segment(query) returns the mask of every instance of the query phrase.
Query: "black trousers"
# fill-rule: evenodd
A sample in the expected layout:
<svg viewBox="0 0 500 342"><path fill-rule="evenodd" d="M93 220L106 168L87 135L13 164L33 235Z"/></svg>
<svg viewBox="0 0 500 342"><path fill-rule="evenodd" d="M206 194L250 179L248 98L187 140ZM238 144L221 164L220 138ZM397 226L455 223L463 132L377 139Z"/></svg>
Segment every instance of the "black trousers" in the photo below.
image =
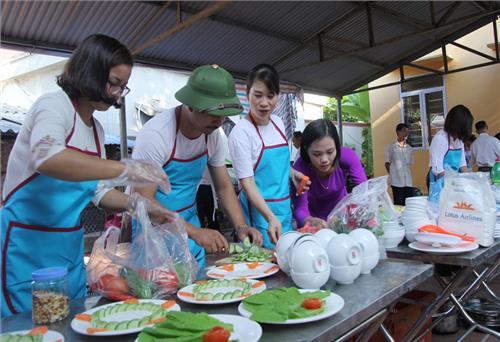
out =
<svg viewBox="0 0 500 342"><path fill-rule="evenodd" d="M197 212L200 223L202 228L209 228L217 230L220 230L220 226L215 213L215 209L212 189L210 185L200 185L197 192L196 198Z"/></svg>
<svg viewBox="0 0 500 342"><path fill-rule="evenodd" d="M478 169L478 171L483 172L489 172L487 173L491 172L492 167L488 166L479 166Z"/></svg>
<svg viewBox="0 0 500 342"><path fill-rule="evenodd" d="M393 200L395 205L399 205L403 206L405 205L405 201L407 197L412 197L414 192L414 188L412 187L398 187L392 186L393 196Z"/></svg>

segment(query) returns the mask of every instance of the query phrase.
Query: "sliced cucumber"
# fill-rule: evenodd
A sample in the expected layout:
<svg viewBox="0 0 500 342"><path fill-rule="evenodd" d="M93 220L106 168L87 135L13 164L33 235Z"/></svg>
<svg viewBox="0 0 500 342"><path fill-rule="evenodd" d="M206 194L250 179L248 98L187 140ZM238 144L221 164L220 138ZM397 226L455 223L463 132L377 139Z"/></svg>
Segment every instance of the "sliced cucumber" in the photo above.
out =
<svg viewBox="0 0 500 342"><path fill-rule="evenodd" d="M229 293L225 293L223 297L223 300L228 300L233 298L232 296L232 292L227 292Z"/></svg>
<svg viewBox="0 0 500 342"><path fill-rule="evenodd" d="M116 330L127 330L128 328L128 321L124 321L126 322L122 322L118 323L115 329Z"/></svg>
<svg viewBox="0 0 500 342"><path fill-rule="evenodd" d="M224 295L223 293L217 293L213 296L213 300L222 300Z"/></svg>
<svg viewBox="0 0 500 342"><path fill-rule="evenodd" d="M108 322L105 327L105 328L109 330L114 330L112 331L116 330L116 328L119 323L120 322Z"/></svg>
<svg viewBox="0 0 500 342"><path fill-rule="evenodd" d="M139 323L139 326L146 326L150 320L150 316L145 316L147 317L142 318Z"/></svg>
<svg viewBox="0 0 500 342"><path fill-rule="evenodd" d="M237 298L241 296L243 292L240 290L235 290L236 291L233 291L232 296L233 300L235 298Z"/></svg>
<svg viewBox="0 0 500 342"><path fill-rule="evenodd" d="M131 320L128 324L128 329L131 329L138 328L140 323L140 319L133 319L135 320Z"/></svg>

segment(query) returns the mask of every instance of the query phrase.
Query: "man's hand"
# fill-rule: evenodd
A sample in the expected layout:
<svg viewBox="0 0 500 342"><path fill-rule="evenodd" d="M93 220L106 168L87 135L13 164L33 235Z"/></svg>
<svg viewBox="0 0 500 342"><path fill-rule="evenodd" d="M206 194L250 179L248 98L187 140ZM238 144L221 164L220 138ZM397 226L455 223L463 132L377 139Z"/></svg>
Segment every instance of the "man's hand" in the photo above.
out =
<svg viewBox="0 0 500 342"><path fill-rule="evenodd" d="M201 228L195 230L191 235L191 239L193 240L198 244L205 249L207 253L227 252L229 248L228 242L218 231L210 229Z"/></svg>
<svg viewBox="0 0 500 342"><path fill-rule="evenodd" d="M262 246L263 238L261 233L256 229L245 224L241 225L236 228L236 233L238 237L239 241L242 241L248 236L253 244L260 246Z"/></svg>
<svg viewBox="0 0 500 342"><path fill-rule="evenodd" d="M273 214L273 217L269 220L268 225L268 234L270 239L273 244L276 244L280 237L281 237L282 227L281 223Z"/></svg>

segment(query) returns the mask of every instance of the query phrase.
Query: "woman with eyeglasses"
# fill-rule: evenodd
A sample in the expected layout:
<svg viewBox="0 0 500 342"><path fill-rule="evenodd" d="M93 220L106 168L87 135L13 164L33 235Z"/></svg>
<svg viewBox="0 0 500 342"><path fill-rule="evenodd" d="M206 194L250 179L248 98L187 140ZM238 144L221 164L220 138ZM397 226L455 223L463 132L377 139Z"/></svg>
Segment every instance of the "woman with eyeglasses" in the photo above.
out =
<svg viewBox="0 0 500 342"><path fill-rule="evenodd" d="M17 137L9 157L3 191L3 207L1 211L1 257L2 277L1 316L31 310L31 280L33 271L49 267L65 267L68 271L68 291L70 299L83 298L86 293L86 280L83 259L83 231L79 215L92 200L99 207L115 211L126 211L136 205L137 197L130 198L109 186L132 184L137 186L155 183L166 184L166 179L160 166L145 162L128 160L123 162L105 160L103 128L93 115L94 111L105 111L112 105L118 105L121 96L128 92L127 83L130 76L133 63L129 50L116 39L102 35L92 35L84 40L71 56L57 82L61 90L43 95L33 104ZM171 220L174 214L162 208L155 219L161 222Z"/></svg>

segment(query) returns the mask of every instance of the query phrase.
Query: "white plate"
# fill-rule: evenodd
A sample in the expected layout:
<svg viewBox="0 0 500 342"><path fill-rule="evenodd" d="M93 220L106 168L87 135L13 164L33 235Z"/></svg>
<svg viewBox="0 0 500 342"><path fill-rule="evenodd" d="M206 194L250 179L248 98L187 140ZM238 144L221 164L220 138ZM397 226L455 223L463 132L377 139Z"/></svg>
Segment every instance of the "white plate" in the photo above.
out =
<svg viewBox="0 0 500 342"><path fill-rule="evenodd" d="M224 323L228 323L233 325L233 331L230 336L229 340L237 340L241 342L258 342L262 335L262 328L258 323L247 318L235 315L217 314L211 314L210 316ZM135 342L138 342L140 339L136 338Z"/></svg>
<svg viewBox="0 0 500 342"><path fill-rule="evenodd" d="M43 336L43 342L63 342L64 340L64 336L58 332L53 330L48 330ZM26 335L32 330L21 330L23 331L18 331L8 332L1 334L0 337L5 335L16 334L22 335Z"/></svg>
<svg viewBox="0 0 500 342"><path fill-rule="evenodd" d="M448 246L450 247L458 245L464 241L459 237L446 234L433 233L423 232L418 232L415 236L415 240L419 242L436 247Z"/></svg>
<svg viewBox="0 0 500 342"><path fill-rule="evenodd" d="M90 322L86 321L78 320L75 317L71 322L72 329L80 334L92 336L109 336L122 335L134 333L141 331L145 326L154 326L152 324L141 327L116 331L108 331L98 332L91 334L86 331ZM120 312L109 315L110 321L125 321L144 317L150 313L144 310L138 310L136 311ZM85 311L84 314L92 314L97 311L105 308L111 306L124 303L123 301L121 302L117 302L104 305ZM139 303L151 303L159 305L165 302L165 300L143 299L139 299ZM181 311L180 306L176 304L167 311Z"/></svg>
<svg viewBox="0 0 500 342"><path fill-rule="evenodd" d="M196 300L193 296L194 283L183 288L177 292L177 297L181 300L188 303L197 304L208 304L212 305L219 304L225 304L229 303L238 302L242 300L248 296L242 296L242 297L224 300ZM265 290L266 286L263 281L259 281L248 279L244 280L252 285L252 290L249 295L253 295L259 293ZM239 288L233 287L229 287L223 288L219 287L212 289L207 289L207 292L211 292L217 290L217 292L222 292L224 293L231 292ZM186 293L191 294L191 296L187 295L183 295Z"/></svg>
<svg viewBox="0 0 500 342"><path fill-rule="evenodd" d="M279 271L279 266L273 263L265 262L258 262L258 266L254 268L249 268L248 264L256 264L254 263L244 262L246 263L230 264L234 266L233 271L229 271L225 268L226 264L208 269L207 274L208 277L214 279L244 278L253 279L266 277L274 274Z"/></svg>
<svg viewBox="0 0 500 342"><path fill-rule="evenodd" d="M411 242L408 246L413 249L418 251L430 253L435 254L455 254L467 252L472 251L480 247L478 244L473 242L464 242L454 246L448 246L436 247L418 242Z"/></svg>
<svg viewBox="0 0 500 342"><path fill-rule="evenodd" d="M297 319L289 319L283 322L266 322L266 324L271 324L288 325L306 323L321 320L332 316L340 311L344 306L344 301L342 297L334 293L330 293L330 296L325 298L325 305L326 307L324 312L318 315L310 317ZM250 318L252 314L247 310L243 306L243 302L238 306L238 310L241 315L245 317ZM311 290L299 289L300 293L307 292L313 292L319 290Z"/></svg>

